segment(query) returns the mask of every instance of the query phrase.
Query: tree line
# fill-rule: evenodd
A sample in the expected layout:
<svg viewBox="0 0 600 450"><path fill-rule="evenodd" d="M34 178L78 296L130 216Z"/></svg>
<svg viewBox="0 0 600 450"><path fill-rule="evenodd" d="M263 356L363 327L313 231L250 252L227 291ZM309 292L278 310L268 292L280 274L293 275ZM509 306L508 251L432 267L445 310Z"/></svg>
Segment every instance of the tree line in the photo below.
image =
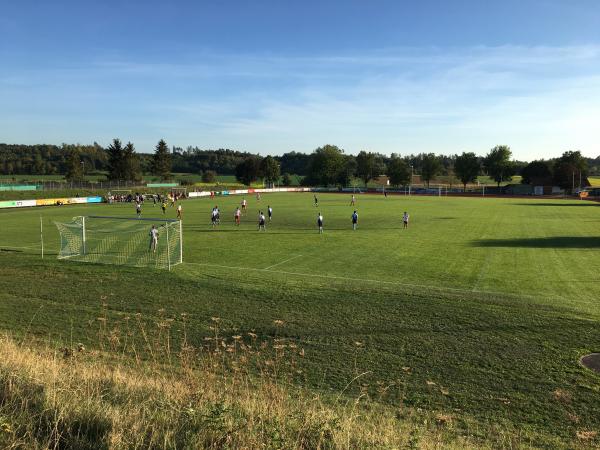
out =
<svg viewBox="0 0 600 450"><path fill-rule="evenodd" d="M217 175L235 175L240 182L249 185L260 178L269 184L280 182L287 184L291 183L291 174L302 176L304 185L347 186L358 178L365 184L382 175L387 175L392 186L405 186L411 183L414 175L418 175L423 183L428 184L439 176L449 177L465 185L475 182L479 175L488 175L499 184L511 180L514 175L522 175L522 183L555 184L565 188L572 186L574 178L600 173L600 158L584 158L579 151L566 151L560 158L533 161L529 163L513 160L510 147L502 145L490 149L484 157L471 152L464 152L459 155L437 155L431 152L401 156L393 152L390 156L374 152L362 151L355 155L346 154L344 150L334 145L325 145L316 149L310 154L291 152L278 156L264 156L227 149L205 150L195 147L169 147L163 139L157 143L153 153L139 153L132 142L123 143L116 138L105 149L95 142L91 145L22 145L0 144L0 173L4 175L63 175L69 180L80 180L87 174L105 174L109 180L138 181L144 175L154 175L164 180L170 180L173 173L200 173L205 182L214 182Z"/></svg>

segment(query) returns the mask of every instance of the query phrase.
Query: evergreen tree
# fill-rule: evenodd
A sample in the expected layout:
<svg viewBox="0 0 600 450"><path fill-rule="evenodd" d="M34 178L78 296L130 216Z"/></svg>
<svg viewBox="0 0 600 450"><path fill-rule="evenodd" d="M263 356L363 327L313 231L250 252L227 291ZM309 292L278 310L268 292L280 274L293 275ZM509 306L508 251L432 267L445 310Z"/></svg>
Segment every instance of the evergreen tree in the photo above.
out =
<svg viewBox="0 0 600 450"><path fill-rule="evenodd" d="M82 181L84 177L83 169L81 160L80 155L78 151L72 150L70 153L66 162L66 166L65 179L70 182L75 181Z"/></svg>
<svg viewBox="0 0 600 450"><path fill-rule="evenodd" d="M126 146L123 149L123 171L124 179L128 181L138 181L142 179L141 175L139 155L136 154L134 146L131 142L128 142Z"/></svg>
<svg viewBox="0 0 600 450"><path fill-rule="evenodd" d="M119 139L115 138L111 144L107 149L108 157L108 171L109 169L108 178L110 180L124 180L124 152L121 141Z"/></svg>
<svg viewBox="0 0 600 450"><path fill-rule="evenodd" d="M159 176L161 180L167 180L171 178L171 167L172 169L171 155L168 147L165 141L162 138L158 143L155 148L155 152L153 156L152 173L154 175Z"/></svg>

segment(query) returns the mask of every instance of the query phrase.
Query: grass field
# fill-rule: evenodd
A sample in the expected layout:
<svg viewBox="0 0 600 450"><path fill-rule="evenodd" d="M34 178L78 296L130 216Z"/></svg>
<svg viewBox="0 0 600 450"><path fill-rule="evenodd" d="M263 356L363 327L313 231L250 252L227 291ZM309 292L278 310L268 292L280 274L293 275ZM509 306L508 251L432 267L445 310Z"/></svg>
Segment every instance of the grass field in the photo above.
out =
<svg viewBox="0 0 600 450"><path fill-rule="evenodd" d="M284 337L307 352L295 382L323 392L341 393L352 398L363 391L375 402L393 409L401 407L444 412L454 417L454 433L487 442L498 429L533 447L572 447L578 444L577 433L600 431L600 377L577 364L581 355L600 350L600 284L597 265L600 246L600 209L597 203L579 201L382 196L358 195L359 230L351 231L349 195L319 195L319 209L312 205L312 194L268 194L259 203L249 196L249 211L238 229L233 223L233 211L241 197L218 198L224 221L215 231L208 225L212 204L206 199L184 202L184 263L171 272L102 265L89 265L57 261L58 235L51 221L89 214L135 215L131 204L0 211L0 327L20 339L26 335L51 342L95 344L98 333L98 316L115 325L136 312L155 323L163 313L177 321L182 313L189 315L188 341L198 345L211 333L211 316L220 318L223 333L252 332L260 336ZM270 204L275 214L265 233L256 232L257 210ZM37 256L40 214L45 227L45 260ZM400 217L405 209L412 216L409 229L401 230ZM317 234L316 211L324 214L325 234ZM151 205L144 207L144 217L159 216Z"/></svg>

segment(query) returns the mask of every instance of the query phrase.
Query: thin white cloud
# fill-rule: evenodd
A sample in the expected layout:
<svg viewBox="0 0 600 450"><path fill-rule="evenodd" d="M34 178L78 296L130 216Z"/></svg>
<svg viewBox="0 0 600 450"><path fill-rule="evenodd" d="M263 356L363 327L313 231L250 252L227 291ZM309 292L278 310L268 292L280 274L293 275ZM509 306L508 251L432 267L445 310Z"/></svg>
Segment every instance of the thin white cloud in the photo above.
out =
<svg viewBox="0 0 600 450"><path fill-rule="evenodd" d="M26 120L27 114L15 106L34 96L43 97L39 109L28 117L33 123L54 110L64 115L63 140L87 141L108 139L113 136L96 136L116 124L119 130L130 130L128 139L141 142L143 148L163 136L177 145L224 146L254 151L282 153L291 149L309 151L325 142L334 142L352 152L367 148L387 153L429 151L453 153L467 149L482 153L497 143L509 143L519 159L553 156L571 148L578 148L588 155L599 154L597 126L600 116L600 45L559 47L526 47L512 46L441 49L435 48L388 49L366 53L323 56L287 57L276 55L222 55L204 54L181 57L176 61L128 61L117 58L99 59L90 64L51 68L42 74L32 71L9 72L0 79L0 95ZM60 117L53 116L51 135L60 132ZM66 128L79 121L83 124L79 135ZM11 135L8 124L2 135Z"/></svg>

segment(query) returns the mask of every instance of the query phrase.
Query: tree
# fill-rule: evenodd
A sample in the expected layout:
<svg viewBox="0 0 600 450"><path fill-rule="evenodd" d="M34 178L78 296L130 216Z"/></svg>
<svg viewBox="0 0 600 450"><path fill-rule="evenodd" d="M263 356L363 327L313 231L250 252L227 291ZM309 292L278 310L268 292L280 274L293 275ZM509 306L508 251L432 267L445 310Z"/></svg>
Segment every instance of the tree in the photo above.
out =
<svg viewBox="0 0 600 450"><path fill-rule="evenodd" d="M109 169L108 178L110 180L124 180L124 152L121 141L119 139L115 138L111 144L107 149L108 157L108 171Z"/></svg>
<svg viewBox="0 0 600 450"><path fill-rule="evenodd" d="M321 185L325 186L338 184L342 181L346 174L345 173L347 160L341 149L334 145L326 145L316 149L311 155L307 177L304 181L312 185Z"/></svg>
<svg viewBox="0 0 600 450"><path fill-rule="evenodd" d="M454 171L459 180L463 183L464 192L466 188L467 183L471 183L475 182L480 171L481 165L478 157L472 152L464 152L455 158Z"/></svg>
<svg viewBox="0 0 600 450"><path fill-rule="evenodd" d="M270 155L261 160L260 171L267 186L272 186L275 182L279 180L280 174L280 164Z"/></svg>
<svg viewBox="0 0 600 450"><path fill-rule="evenodd" d="M570 189L574 190L576 186L580 186L580 179L587 178L587 161L581 155L580 151L567 151L558 159L556 161L554 165L554 181L556 184L564 189Z"/></svg>
<svg viewBox="0 0 600 450"><path fill-rule="evenodd" d="M215 171L211 170L207 170L202 173L201 179L203 183L213 183L215 182L217 177L217 173Z"/></svg>
<svg viewBox="0 0 600 450"><path fill-rule="evenodd" d="M245 185L249 186L258 179L260 172L260 160L258 156L254 156L247 157L235 167L235 173L236 179Z"/></svg>
<svg viewBox="0 0 600 450"><path fill-rule="evenodd" d="M430 181L441 171L442 166L440 161L436 155L432 153L423 155L421 169L421 177L426 183L429 188Z"/></svg>
<svg viewBox="0 0 600 450"><path fill-rule="evenodd" d="M159 176L161 180L167 180L171 178L171 171L172 167L171 156L168 146L162 138L158 143L155 148L155 152L153 156L152 165L152 171L153 175Z"/></svg>
<svg viewBox="0 0 600 450"><path fill-rule="evenodd" d="M545 180L548 180L552 178L552 171L550 165L547 161L541 160L535 160L526 165L522 170L521 173L522 178L521 181L522 184L531 184L535 182L545 184Z"/></svg>
<svg viewBox="0 0 600 450"><path fill-rule="evenodd" d="M81 158L79 152L74 150L70 152L67 160L66 167L65 179L70 182L75 181L79 181L83 180L84 176Z"/></svg>
<svg viewBox="0 0 600 450"><path fill-rule="evenodd" d="M292 180L290 174L286 172L286 173L283 174L282 178L282 182L283 186L287 186L285 187L291 186L292 182Z"/></svg>
<svg viewBox="0 0 600 450"><path fill-rule="evenodd" d="M352 155L343 155L344 159L343 166L338 178L339 183L344 186L348 186L352 184L352 179L356 176L357 166L356 158Z"/></svg>
<svg viewBox="0 0 600 450"><path fill-rule="evenodd" d="M141 180L141 176L140 163L139 158L135 151L134 145L129 141L123 149L123 176L125 180L132 181L137 181Z"/></svg>
<svg viewBox="0 0 600 450"><path fill-rule="evenodd" d="M515 173L515 167L512 161L510 160L512 153L509 147L502 144L501 146L497 146L491 149L484 159L484 166L489 176L496 181L499 187L501 182L506 181L511 181L512 177Z"/></svg>
<svg viewBox="0 0 600 450"><path fill-rule="evenodd" d="M388 165L387 172L389 179L391 185L396 186L408 186L411 182L411 172L409 167L406 161L398 156L393 156Z"/></svg>
<svg viewBox="0 0 600 450"><path fill-rule="evenodd" d="M366 187L368 183L373 177L375 166L375 155L370 152L361 151L356 157L356 173L358 176L364 183Z"/></svg>

